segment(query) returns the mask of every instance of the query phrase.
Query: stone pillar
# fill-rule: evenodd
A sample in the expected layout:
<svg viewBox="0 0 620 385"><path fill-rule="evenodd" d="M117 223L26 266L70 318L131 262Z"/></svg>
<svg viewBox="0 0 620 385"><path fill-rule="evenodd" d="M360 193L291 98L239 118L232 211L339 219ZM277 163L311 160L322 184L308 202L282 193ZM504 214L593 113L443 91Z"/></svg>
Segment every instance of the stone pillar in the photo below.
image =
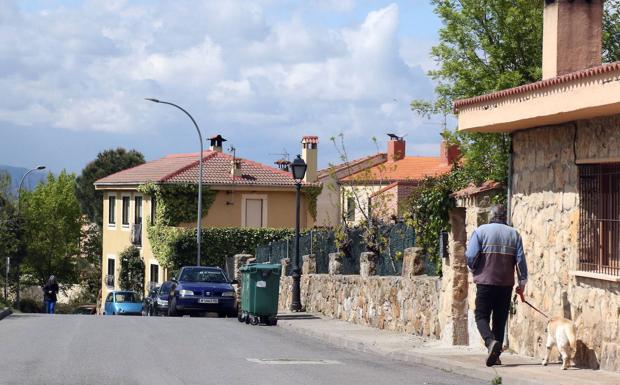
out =
<svg viewBox="0 0 620 385"><path fill-rule="evenodd" d="M468 320L468 272L465 254L467 237L466 230L466 208L453 208L449 214L451 229L449 236L449 257L443 260L442 267L443 273L440 312L440 322L442 322L442 338L445 342L455 345L468 345L469 341Z"/></svg>
<svg viewBox="0 0 620 385"><path fill-rule="evenodd" d="M329 265L328 269L330 275L334 275L341 274L342 270L342 257L343 257L342 253L330 253L329 256Z"/></svg>
<svg viewBox="0 0 620 385"><path fill-rule="evenodd" d="M316 274L316 256L313 254L308 254L310 255L306 255L302 256L302 275L312 274Z"/></svg>
<svg viewBox="0 0 620 385"><path fill-rule="evenodd" d="M424 258L422 248L416 247L406 248L403 253L402 276L407 278L411 278L414 276L421 275L425 274L425 270Z"/></svg>
<svg viewBox="0 0 620 385"><path fill-rule="evenodd" d="M234 262L234 278L240 283L236 287L235 292L236 290L237 303L240 304L241 298L241 278L240 269L242 266L256 261L253 255L249 254L237 254L233 256Z"/></svg>
<svg viewBox="0 0 620 385"><path fill-rule="evenodd" d="M290 259L288 258L284 258L280 260L281 266L281 279L283 279L288 276L290 265Z"/></svg>
<svg viewBox="0 0 620 385"><path fill-rule="evenodd" d="M360 275L362 278L366 278L370 276L373 276L377 274L377 261L378 259L376 254L372 252L362 252L360 255Z"/></svg>

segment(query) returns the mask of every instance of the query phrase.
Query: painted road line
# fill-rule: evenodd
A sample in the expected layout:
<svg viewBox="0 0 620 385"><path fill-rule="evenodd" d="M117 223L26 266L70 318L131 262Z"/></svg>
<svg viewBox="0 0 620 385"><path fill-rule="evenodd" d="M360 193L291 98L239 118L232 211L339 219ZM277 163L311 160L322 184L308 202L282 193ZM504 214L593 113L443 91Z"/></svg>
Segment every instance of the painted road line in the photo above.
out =
<svg viewBox="0 0 620 385"><path fill-rule="evenodd" d="M246 360L253 363L268 365L336 365L343 363L335 360L315 360L293 359L267 359L247 358Z"/></svg>

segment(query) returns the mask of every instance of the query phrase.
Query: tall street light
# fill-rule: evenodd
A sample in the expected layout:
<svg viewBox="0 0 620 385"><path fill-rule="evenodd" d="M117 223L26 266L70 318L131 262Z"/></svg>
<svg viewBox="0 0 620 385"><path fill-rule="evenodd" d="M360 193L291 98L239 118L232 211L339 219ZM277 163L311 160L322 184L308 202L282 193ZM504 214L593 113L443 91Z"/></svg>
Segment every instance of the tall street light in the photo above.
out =
<svg viewBox="0 0 620 385"><path fill-rule="evenodd" d="M301 275L300 252L300 248L299 244L300 238L300 195L302 183L307 169L307 165L301 157L301 155L298 155L291 165L292 173L296 183L296 214L295 237L295 259L294 268L292 272L293 284L291 310L297 312L302 310L302 306L300 298L300 281Z"/></svg>
<svg viewBox="0 0 620 385"><path fill-rule="evenodd" d="M21 192L23 184L27 176L31 173L35 171L42 170L47 167L43 165L39 165L31 169L25 173L22 177L18 186L18 197L16 218L18 222L18 252L20 257L16 264L16 302L17 308L19 308L20 302L20 271L21 257L24 257L25 245L23 244L22 233L23 233L21 217Z"/></svg>
<svg viewBox="0 0 620 385"><path fill-rule="evenodd" d="M152 98L146 98L144 99L152 102L170 105L177 108L183 112L190 118L194 125L198 134L199 138L200 145L199 162L199 172L198 195L197 222L197 248L196 265L200 267L201 251L201 236L202 192L203 170L203 142L201 132L199 127L193 117L186 110L179 106L173 103L159 100Z"/></svg>

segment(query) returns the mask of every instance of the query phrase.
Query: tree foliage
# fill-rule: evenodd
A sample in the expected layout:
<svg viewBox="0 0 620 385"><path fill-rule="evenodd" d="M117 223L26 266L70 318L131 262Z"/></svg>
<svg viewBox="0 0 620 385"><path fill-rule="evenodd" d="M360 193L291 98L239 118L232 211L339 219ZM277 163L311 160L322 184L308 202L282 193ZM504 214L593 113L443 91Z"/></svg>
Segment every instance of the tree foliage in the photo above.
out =
<svg viewBox="0 0 620 385"><path fill-rule="evenodd" d="M140 152L133 150L128 151L123 148L104 150L98 154L96 159L86 165L81 174L76 181L76 195L83 213L87 216L90 221L101 226L103 221L102 206L103 192L95 190L94 183L95 181L104 177L123 170L145 163L144 157Z"/></svg>
<svg viewBox="0 0 620 385"><path fill-rule="evenodd" d="M454 206L454 200L450 197L451 193L459 189L466 181L468 177L462 168L456 168L450 173L433 177L426 177L414 189L407 202L408 209L405 216L405 222L414 229L416 236L416 246L422 248L431 265L435 266L437 272L441 271L441 261L439 257L439 235L441 231L450 229L449 212Z"/></svg>
<svg viewBox="0 0 620 385"><path fill-rule="evenodd" d="M603 23L603 62L614 62L620 60L620 0L606 0L605 5Z"/></svg>
<svg viewBox="0 0 620 385"><path fill-rule="evenodd" d="M82 285L83 291L79 300L85 303L94 303L97 299L98 293L101 286L102 242L102 235L100 227L93 223L82 229L80 252L80 258L77 259L77 271L80 284Z"/></svg>
<svg viewBox="0 0 620 385"><path fill-rule="evenodd" d="M31 277L35 284L43 284L51 274L56 275L61 284L77 283L76 260L80 250L79 246L82 224L80 207L75 195L75 175L63 171L56 177L49 172L46 183L38 185L33 192L22 192L21 213L23 224L23 237L26 253L23 264L24 277Z"/></svg>
<svg viewBox="0 0 620 385"><path fill-rule="evenodd" d="M122 290L132 290L142 294L144 290L145 269L144 262L140 255L140 250L135 246L131 245L120 253L120 260L119 283Z"/></svg>

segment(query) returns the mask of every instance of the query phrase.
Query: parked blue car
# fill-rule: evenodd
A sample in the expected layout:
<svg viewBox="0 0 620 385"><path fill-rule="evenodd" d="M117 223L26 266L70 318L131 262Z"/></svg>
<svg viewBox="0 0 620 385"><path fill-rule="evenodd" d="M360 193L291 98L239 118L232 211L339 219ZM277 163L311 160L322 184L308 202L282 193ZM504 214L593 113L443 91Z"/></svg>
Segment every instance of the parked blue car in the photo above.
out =
<svg viewBox="0 0 620 385"><path fill-rule="evenodd" d="M142 307L143 305L137 293L133 291L111 291L106 298L103 315L142 315Z"/></svg>
<svg viewBox="0 0 620 385"><path fill-rule="evenodd" d="M232 285L235 281L230 282L221 268L217 267L191 266L186 266L181 268L177 276L172 279L173 284L170 293L168 305L168 316L180 316L184 314L203 314L209 312L217 312L219 316L237 317L237 308L235 291Z"/></svg>

